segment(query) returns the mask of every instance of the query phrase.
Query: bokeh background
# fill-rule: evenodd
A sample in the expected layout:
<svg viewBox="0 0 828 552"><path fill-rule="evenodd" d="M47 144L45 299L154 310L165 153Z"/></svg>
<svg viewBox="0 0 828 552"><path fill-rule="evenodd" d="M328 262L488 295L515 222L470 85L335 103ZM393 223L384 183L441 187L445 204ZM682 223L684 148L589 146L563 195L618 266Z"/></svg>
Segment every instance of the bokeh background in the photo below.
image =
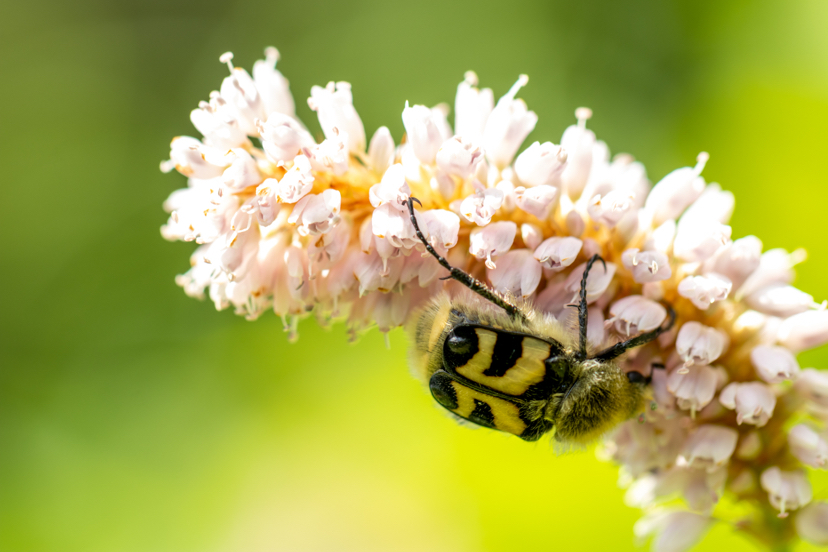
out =
<svg viewBox="0 0 828 552"><path fill-rule="evenodd" d="M351 346L341 325L326 333L305 320L298 343L290 346L272 314L252 323L185 296L172 279L186 269L192 245L161 240L162 202L185 178L157 170L172 136L194 133L187 115L227 74L217 57L228 49L248 69L268 45L278 46L303 121L319 131L305 100L312 85L348 79L368 133L386 124L399 142L403 103L453 102L455 87L469 68L500 96L522 72L532 78L521 94L541 119L530 139L558 141L579 104L595 109L590 125L614 152L628 151L645 163L653 182L678 166L691 165L701 149L712 155L703 175L737 194L734 236L758 234L767 247L806 248L811 258L799 268L798 285L820 300L828 297L826 134L828 115L828 4L822 0L696 0L416 1L157 0L126 2L95 0L5 2L0 23L0 108L2 299L0 319L0 549L18 552L388 551L633 550L632 526L639 512L624 506L615 467L597 462L592 451L556 456L548 444L531 444L494 432L461 428L446 418L406 369L406 336L393 331L389 350L376 330ZM753 544L718 524L698 550L752 550ZM826 349L803 356L802 365L826 366ZM828 499L828 478L817 477L814 495Z"/></svg>

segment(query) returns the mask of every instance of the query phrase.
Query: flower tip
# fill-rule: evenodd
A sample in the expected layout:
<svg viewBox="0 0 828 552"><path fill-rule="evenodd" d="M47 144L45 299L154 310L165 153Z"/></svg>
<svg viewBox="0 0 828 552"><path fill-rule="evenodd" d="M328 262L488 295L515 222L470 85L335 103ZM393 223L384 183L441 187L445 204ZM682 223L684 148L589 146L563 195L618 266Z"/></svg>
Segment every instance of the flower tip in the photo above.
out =
<svg viewBox="0 0 828 552"><path fill-rule="evenodd" d="M266 47L264 51L266 60L274 63L280 60L280 54L277 48L272 46L268 46L270 47Z"/></svg>
<svg viewBox="0 0 828 552"><path fill-rule="evenodd" d="M696 174L700 174L704 168L706 164L709 159L709 153L702 150L697 156L697 164L695 168Z"/></svg>
<svg viewBox="0 0 828 552"><path fill-rule="evenodd" d="M477 86L479 82L477 74L474 71L470 70L464 73L464 81L471 86Z"/></svg>
<svg viewBox="0 0 828 552"><path fill-rule="evenodd" d="M234 54L233 53L228 51L223 54L219 57L219 61L222 63L227 64L230 70L232 71L234 67L233 68L232 59L234 58Z"/></svg>
<svg viewBox="0 0 828 552"><path fill-rule="evenodd" d="M575 116L579 123L584 122L588 120L592 117L593 113L591 109L587 107L578 107L575 111Z"/></svg>
<svg viewBox="0 0 828 552"><path fill-rule="evenodd" d="M524 86L528 83L529 79L528 75L524 74L520 74L517 82L519 86Z"/></svg>

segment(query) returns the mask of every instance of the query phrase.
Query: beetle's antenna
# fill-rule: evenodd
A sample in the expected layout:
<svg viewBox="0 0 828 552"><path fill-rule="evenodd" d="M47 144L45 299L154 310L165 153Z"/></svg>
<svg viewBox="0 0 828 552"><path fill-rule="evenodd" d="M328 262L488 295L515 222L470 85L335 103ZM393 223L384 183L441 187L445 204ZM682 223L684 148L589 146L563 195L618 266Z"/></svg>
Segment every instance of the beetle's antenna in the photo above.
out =
<svg viewBox="0 0 828 552"><path fill-rule="evenodd" d="M601 361L608 361L616 358L629 349L643 345L652 341L665 332L671 329L676 320L676 313L670 304L666 305L669 319L666 324L656 329L625 341L616 344L600 352L592 358Z"/></svg>
<svg viewBox="0 0 828 552"><path fill-rule="evenodd" d="M456 280L484 298L503 309L513 318L525 320L526 316L519 308L499 296L484 284L459 268L452 267L445 258L438 254L422 233L416 219L413 206L413 201L421 205L420 201L413 197L408 197L407 204L411 222L414 227L417 236L423 244L428 252L437 260L440 265L450 272L449 278Z"/></svg>
<svg viewBox="0 0 828 552"><path fill-rule="evenodd" d="M580 288L580 301L578 306L579 312L579 345L578 360L584 360L587 356L587 330L588 320L587 297L587 283L588 275L593 265L597 261L601 261L606 273L606 263L598 254L594 254L587 263L582 276Z"/></svg>

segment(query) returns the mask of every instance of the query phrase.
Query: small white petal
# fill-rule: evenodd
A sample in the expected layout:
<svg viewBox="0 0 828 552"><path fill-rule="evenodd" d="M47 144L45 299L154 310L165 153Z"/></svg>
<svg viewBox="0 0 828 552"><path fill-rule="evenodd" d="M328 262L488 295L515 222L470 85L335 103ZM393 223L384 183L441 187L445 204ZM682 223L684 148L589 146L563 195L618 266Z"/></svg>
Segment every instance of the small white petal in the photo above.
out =
<svg viewBox="0 0 828 552"><path fill-rule="evenodd" d="M726 408L737 411L737 424L747 423L761 427L765 426L773 413L776 403L776 398L771 390L767 385L757 382L742 383L734 382L727 385L721 392L719 396L719 402Z"/></svg>
<svg viewBox="0 0 828 552"><path fill-rule="evenodd" d="M526 249L511 250L498 258L496 268L487 270L487 275L494 289L502 293L509 293L517 297L528 297L537 289L542 273L541 265L534 259L530 250Z"/></svg>
<svg viewBox="0 0 828 552"><path fill-rule="evenodd" d="M515 188L515 198L516 204L520 209L541 219L545 219L549 214L552 205L557 195L557 190L551 186L545 185L540 185L528 189L521 187Z"/></svg>
<svg viewBox="0 0 828 552"><path fill-rule="evenodd" d="M526 137L534 128L537 121L537 115L533 112L528 110L524 101L515 97L520 88L528 82L528 77L523 74L505 95L499 99L487 120L483 134L482 141L487 156L491 164L502 169L510 164L515 154Z"/></svg>
<svg viewBox="0 0 828 552"><path fill-rule="evenodd" d="M750 355L751 361L757 373L762 379L768 383L779 383L783 381L794 379L800 371L800 367L794 355L788 349L778 346L759 345L753 348Z"/></svg>
<svg viewBox="0 0 828 552"><path fill-rule="evenodd" d="M606 325L614 325L615 330L623 336L628 337L659 328L668 315L664 306L656 302L638 295L631 295L614 302L610 309L611 318L607 320Z"/></svg>
<svg viewBox="0 0 828 552"><path fill-rule="evenodd" d="M407 101L402 116L408 139L415 155L421 163L428 165L434 163L438 151L443 143L451 137L450 133L446 134L444 130L446 126L445 117L441 110L420 105L409 106Z"/></svg>
<svg viewBox="0 0 828 552"><path fill-rule="evenodd" d="M763 472L760 479L762 488L768 492L771 505L780 511L779 517L787 517L787 510L795 510L809 503L812 497L812 491L805 472L801 470L791 471L783 471L776 467L771 467Z"/></svg>
<svg viewBox="0 0 828 552"><path fill-rule="evenodd" d="M823 546L828 545L828 502L815 502L802 509L796 516L795 521L797 532L803 539L813 544Z"/></svg>
<svg viewBox="0 0 828 552"><path fill-rule="evenodd" d="M368 149L368 158L374 171L379 174L383 174L394 163L395 152L394 141L388 128L384 126L378 128L371 139Z"/></svg>
<svg viewBox="0 0 828 552"><path fill-rule="evenodd" d="M482 136L487 120L494 107L494 99L492 90L488 88L477 90L477 75L470 71L465 74L465 79L458 85L455 103L455 130L456 134L472 140L477 140Z"/></svg>
<svg viewBox="0 0 828 552"><path fill-rule="evenodd" d="M566 236L568 237L553 237L546 240L535 250L534 255L543 267L557 272L562 270L571 265L577 257L582 247L583 242L577 238Z"/></svg>
<svg viewBox="0 0 828 552"><path fill-rule="evenodd" d="M640 251L637 249L628 249L622 255L622 263L633 275L633 279L638 283L647 283L660 281L669 279L672 275L672 270L669 263L669 258L663 253L659 251Z"/></svg>
<svg viewBox="0 0 828 552"><path fill-rule="evenodd" d="M704 179L699 176L703 169L708 157L706 153L699 154L697 166L693 167L685 167L674 170L657 183L648 196L644 206L653 213L654 224L659 224L670 219L678 219L687 207L700 197L705 187Z"/></svg>
<svg viewBox="0 0 828 552"><path fill-rule="evenodd" d="M691 300L695 306L701 310L706 310L715 302L725 300L730 292L732 286L729 280L722 276L714 274L708 274L704 276L689 276L680 282L678 287L678 291L680 295Z"/></svg>
<svg viewBox="0 0 828 552"><path fill-rule="evenodd" d="M353 97L350 83L344 82L329 82L325 88L318 86L313 86L311 90L311 96L308 100L309 107L316 112L326 139L335 139L341 132L347 136L346 151L353 152L365 152L366 138L364 126L358 114L353 105Z"/></svg>
<svg viewBox="0 0 828 552"><path fill-rule="evenodd" d="M514 164L515 173L522 184L529 186L549 185L560 188L560 177L565 167L567 154L561 147L548 142L542 144L536 141L518 156Z"/></svg>
<svg viewBox="0 0 828 552"><path fill-rule="evenodd" d="M496 266L492 259L495 256L503 254L509 250L513 242L517 232L517 226L514 222L508 221L501 221L473 230L470 235L470 253L479 259L486 259L486 266L493 270Z"/></svg>
<svg viewBox="0 0 828 552"><path fill-rule="evenodd" d="M813 310L790 316L780 325L778 336L780 343L795 352L816 347L828 342L828 310Z"/></svg>
<svg viewBox="0 0 828 552"><path fill-rule="evenodd" d="M680 329L676 341L676 351L685 363L685 367L695 364L710 364L720 357L727 348L729 340L727 334L717 329L708 327L696 321L690 321L683 324Z"/></svg>

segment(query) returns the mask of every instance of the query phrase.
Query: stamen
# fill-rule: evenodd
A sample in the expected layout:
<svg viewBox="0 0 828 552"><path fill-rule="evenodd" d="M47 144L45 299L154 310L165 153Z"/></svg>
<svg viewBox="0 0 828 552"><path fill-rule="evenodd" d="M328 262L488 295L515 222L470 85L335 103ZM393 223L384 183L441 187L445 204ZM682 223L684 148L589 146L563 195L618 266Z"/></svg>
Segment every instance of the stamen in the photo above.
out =
<svg viewBox="0 0 828 552"><path fill-rule="evenodd" d="M278 49L272 46L268 46L270 47L266 47L264 51L266 60L270 63L275 66L276 62L280 60L280 55Z"/></svg>
<svg viewBox="0 0 828 552"><path fill-rule="evenodd" d="M234 56L232 52L227 52L222 54L219 59L221 63L226 63L232 75L234 68L232 61Z"/></svg>
<svg viewBox="0 0 828 552"><path fill-rule="evenodd" d="M696 175L700 175L709 159L709 154L703 151L698 154L697 159L697 163L694 168L694 172Z"/></svg>
<svg viewBox="0 0 828 552"><path fill-rule="evenodd" d="M578 128L585 129L586 125L586 121L592 117L593 113L591 109L587 107L580 107L575 110L575 115L578 122Z"/></svg>
<svg viewBox="0 0 828 552"><path fill-rule="evenodd" d="M529 79L527 74L521 74L518 79L513 85L504 97L505 98L514 99L521 87L525 86L528 82Z"/></svg>

